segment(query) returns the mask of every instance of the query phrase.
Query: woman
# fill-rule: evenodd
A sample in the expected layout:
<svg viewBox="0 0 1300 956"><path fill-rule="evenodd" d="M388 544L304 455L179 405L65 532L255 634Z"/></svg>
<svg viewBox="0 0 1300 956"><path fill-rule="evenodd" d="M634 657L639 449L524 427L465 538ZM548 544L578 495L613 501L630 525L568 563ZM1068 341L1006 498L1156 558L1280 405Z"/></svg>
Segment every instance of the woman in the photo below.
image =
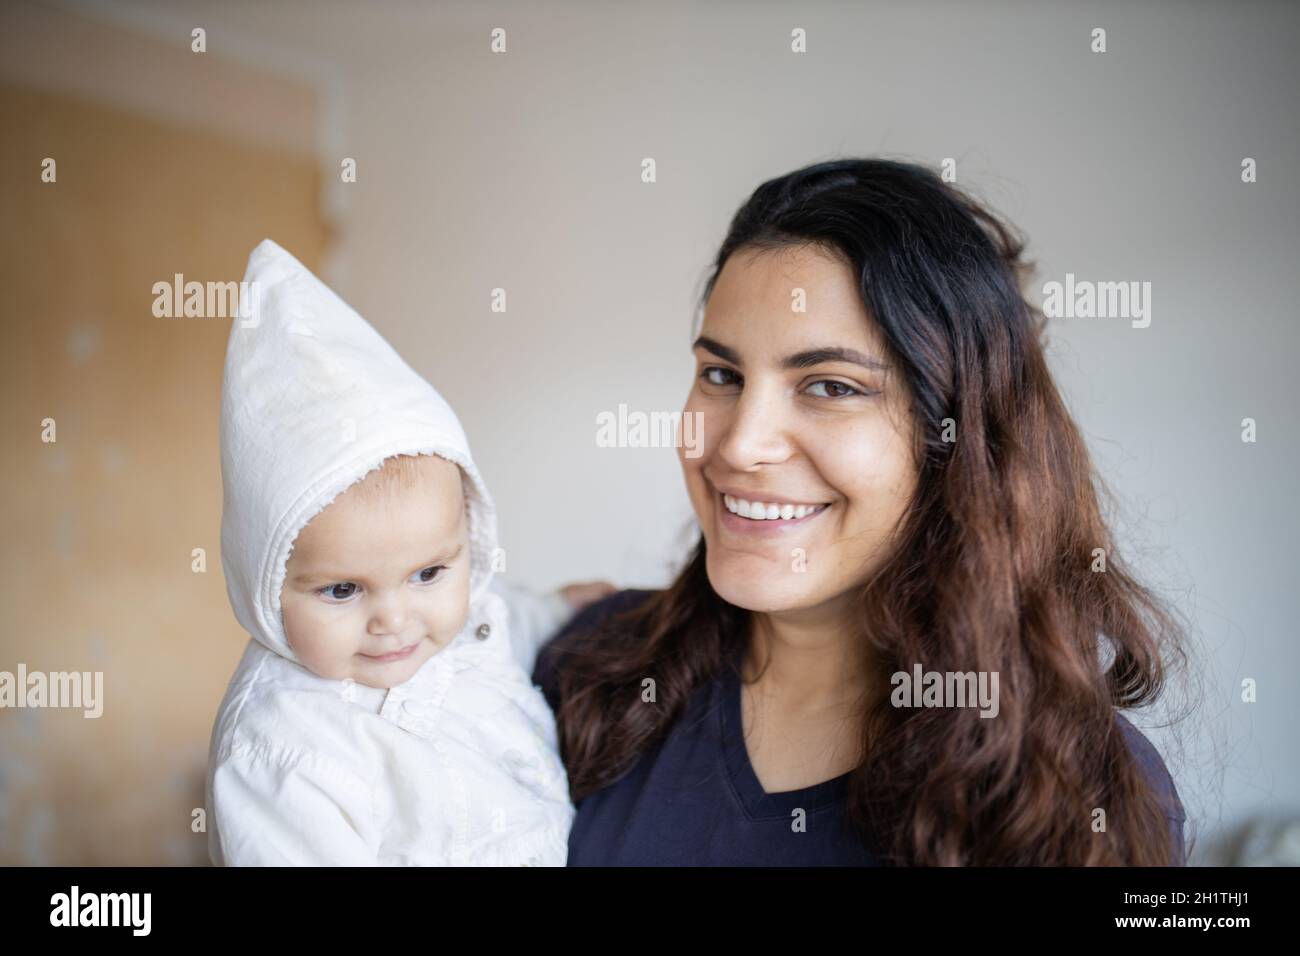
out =
<svg viewBox="0 0 1300 956"><path fill-rule="evenodd" d="M1170 656L1183 654L1173 616L1125 570L1102 519L1085 444L1061 401L1044 360L1041 321L1020 291L1023 243L987 211L922 167L889 161L848 159L817 164L762 184L735 216L703 295L696 376L684 413L698 413L702 440L691 456L678 453L702 535L688 564L666 591L623 591L590 606L542 650L534 674L555 710L577 815L570 841L569 864L819 865L824 864L1182 864L1183 808L1159 754L1116 710L1150 703L1162 690ZM981 702L909 688L914 678L937 671L949 691L967 674Z"/></svg>

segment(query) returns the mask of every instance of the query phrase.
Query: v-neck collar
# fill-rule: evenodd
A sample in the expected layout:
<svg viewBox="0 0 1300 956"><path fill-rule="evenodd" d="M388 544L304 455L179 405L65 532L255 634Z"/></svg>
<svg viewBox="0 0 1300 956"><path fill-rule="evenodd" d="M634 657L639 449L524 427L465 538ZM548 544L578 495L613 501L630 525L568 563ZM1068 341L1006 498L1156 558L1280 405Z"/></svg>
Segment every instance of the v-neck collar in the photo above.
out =
<svg viewBox="0 0 1300 956"><path fill-rule="evenodd" d="M733 664L723 666L719 684L722 705L718 708L721 740L729 777L738 800L750 819L789 818L793 810L800 808L810 811L834 804L842 799L847 789L851 771L836 777L802 789L769 793L765 792L754 771L744 743L740 679L737 666Z"/></svg>

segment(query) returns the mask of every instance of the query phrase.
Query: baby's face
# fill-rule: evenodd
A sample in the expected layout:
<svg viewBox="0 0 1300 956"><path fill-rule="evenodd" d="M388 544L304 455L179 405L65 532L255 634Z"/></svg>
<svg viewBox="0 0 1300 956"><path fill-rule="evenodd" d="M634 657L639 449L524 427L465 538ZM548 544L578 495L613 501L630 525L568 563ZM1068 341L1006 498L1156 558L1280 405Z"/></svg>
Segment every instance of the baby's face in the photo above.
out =
<svg viewBox="0 0 1300 956"><path fill-rule="evenodd" d="M377 471L343 493L317 515L297 537L288 562L281 600L285 636L300 662L318 676L352 680L368 686L386 688L405 682L431 657L451 642L465 623L468 613L470 551L460 470L455 464L436 456L418 456L418 483L409 489L374 489Z"/></svg>

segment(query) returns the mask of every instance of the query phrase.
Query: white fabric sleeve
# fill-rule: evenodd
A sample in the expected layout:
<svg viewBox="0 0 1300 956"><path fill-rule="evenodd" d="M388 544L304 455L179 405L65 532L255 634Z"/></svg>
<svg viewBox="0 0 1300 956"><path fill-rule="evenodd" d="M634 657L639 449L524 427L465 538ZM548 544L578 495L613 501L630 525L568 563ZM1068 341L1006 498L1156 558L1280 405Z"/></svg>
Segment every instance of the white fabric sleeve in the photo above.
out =
<svg viewBox="0 0 1300 956"><path fill-rule="evenodd" d="M576 613L559 589L547 592L539 592L507 581L498 573L492 580L489 589L502 597L509 611L509 637L513 654L527 675L531 675L539 651Z"/></svg>
<svg viewBox="0 0 1300 956"><path fill-rule="evenodd" d="M377 864L377 832L373 818L371 789L359 777L312 754L272 748L242 748L219 762L212 776L212 821L217 833L212 862L228 866L372 866Z"/></svg>

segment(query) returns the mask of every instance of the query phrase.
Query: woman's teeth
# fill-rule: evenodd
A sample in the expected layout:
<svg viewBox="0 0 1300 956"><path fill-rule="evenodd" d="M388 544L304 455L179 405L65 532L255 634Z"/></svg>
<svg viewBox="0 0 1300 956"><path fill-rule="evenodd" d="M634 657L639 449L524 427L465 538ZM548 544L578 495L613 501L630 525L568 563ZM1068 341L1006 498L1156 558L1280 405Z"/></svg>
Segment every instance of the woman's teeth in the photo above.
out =
<svg viewBox="0 0 1300 956"><path fill-rule="evenodd" d="M753 502L723 494L723 500L728 512L753 520L785 520L801 518L828 506L826 504L808 505L802 504Z"/></svg>

